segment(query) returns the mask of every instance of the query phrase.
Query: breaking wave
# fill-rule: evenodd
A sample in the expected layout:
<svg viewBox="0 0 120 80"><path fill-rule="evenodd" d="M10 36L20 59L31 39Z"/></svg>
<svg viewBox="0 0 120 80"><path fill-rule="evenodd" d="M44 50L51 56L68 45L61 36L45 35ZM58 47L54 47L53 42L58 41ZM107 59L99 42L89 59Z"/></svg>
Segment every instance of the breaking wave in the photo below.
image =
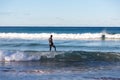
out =
<svg viewBox="0 0 120 80"><path fill-rule="evenodd" d="M51 34L54 35L54 39L59 40L79 40L83 39L81 40L88 39L101 39L101 38L103 34L104 33L85 33L79 34L81 33L74 34L70 33L72 34L68 33L70 34L64 33L60 33L62 34L56 33L0 33L0 38L15 39L39 39L37 40L41 39L39 40L44 39L48 39L48 38ZM105 34L105 39L120 39L120 34L111 34L105 33L104 36Z"/></svg>
<svg viewBox="0 0 120 80"><path fill-rule="evenodd" d="M37 52L33 51L34 52L30 51L2 51L1 49L0 54L0 61L4 62L9 61L51 61L49 60L58 61L120 61L120 53L106 52L93 52L77 51L64 51L52 52L42 51L44 52L40 51Z"/></svg>

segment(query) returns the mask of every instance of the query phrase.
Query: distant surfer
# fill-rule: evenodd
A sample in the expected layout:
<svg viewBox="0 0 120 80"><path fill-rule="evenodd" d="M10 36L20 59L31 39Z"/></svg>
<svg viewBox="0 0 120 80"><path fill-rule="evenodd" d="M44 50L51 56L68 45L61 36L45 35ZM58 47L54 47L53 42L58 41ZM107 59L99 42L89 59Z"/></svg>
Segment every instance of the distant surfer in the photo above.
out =
<svg viewBox="0 0 120 80"><path fill-rule="evenodd" d="M103 39L101 40L105 40L105 34L102 34L101 38Z"/></svg>
<svg viewBox="0 0 120 80"><path fill-rule="evenodd" d="M49 42L50 52L53 46L55 50L56 52L56 48L53 42L53 38L52 40L53 35L50 35Z"/></svg>
<svg viewBox="0 0 120 80"><path fill-rule="evenodd" d="M101 38L103 40L105 40L106 37L105 33L106 35L106 30L103 30Z"/></svg>

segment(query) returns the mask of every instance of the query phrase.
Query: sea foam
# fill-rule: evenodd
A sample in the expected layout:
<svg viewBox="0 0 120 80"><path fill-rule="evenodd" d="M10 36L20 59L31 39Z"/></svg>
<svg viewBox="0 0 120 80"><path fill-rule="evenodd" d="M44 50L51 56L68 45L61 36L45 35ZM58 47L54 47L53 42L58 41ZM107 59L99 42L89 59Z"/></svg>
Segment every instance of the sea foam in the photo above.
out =
<svg viewBox="0 0 120 80"><path fill-rule="evenodd" d="M42 40L47 39L48 39L51 34L52 34L55 40L79 40L92 39L96 40L97 39L101 39L102 35L104 34L102 33L84 33L80 34L80 33L75 34L71 33L67 34L68 33L60 33L62 34L56 33L0 33L0 38L11 39L22 39L33 40L31 39L39 40L44 39ZM111 34L105 33L104 36L105 34L105 39L111 39L109 40L114 39L116 39L114 40L120 39L120 34Z"/></svg>
<svg viewBox="0 0 120 80"><path fill-rule="evenodd" d="M40 56L31 55L31 56L28 55L23 52L17 51L12 52L10 51L0 51L0 61L25 61L38 60L40 59Z"/></svg>

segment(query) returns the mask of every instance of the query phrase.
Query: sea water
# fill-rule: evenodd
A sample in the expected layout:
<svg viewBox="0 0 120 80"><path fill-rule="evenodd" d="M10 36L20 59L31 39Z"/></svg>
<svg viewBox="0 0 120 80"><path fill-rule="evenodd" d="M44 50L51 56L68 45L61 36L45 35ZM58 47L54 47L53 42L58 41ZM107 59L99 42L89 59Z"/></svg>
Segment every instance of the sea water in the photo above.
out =
<svg viewBox="0 0 120 80"><path fill-rule="evenodd" d="M30 26L24 27L13 27L1 26L0 29L0 80L53 80L120 80L120 28L118 27L66 27L50 27L44 26L46 27L28 27ZM58 51L54 51L54 47L50 53L49 49L49 46L48 39L52 33L53 37L54 43ZM102 39L102 35L105 35L105 39Z"/></svg>

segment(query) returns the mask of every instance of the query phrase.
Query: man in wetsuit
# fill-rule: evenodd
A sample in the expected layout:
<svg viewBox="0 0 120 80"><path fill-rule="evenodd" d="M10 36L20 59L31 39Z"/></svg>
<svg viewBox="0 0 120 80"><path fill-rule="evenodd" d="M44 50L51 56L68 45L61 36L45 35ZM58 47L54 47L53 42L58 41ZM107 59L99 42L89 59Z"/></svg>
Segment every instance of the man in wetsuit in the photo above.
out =
<svg viewBox="0 0 120 80"><path fill-rule="evenodd" d="M50 35L49 42L50 52L51 50L51 49L53 46L56 52L56 48L53 42L53 41L52 37L54 36Z"/></svg>

